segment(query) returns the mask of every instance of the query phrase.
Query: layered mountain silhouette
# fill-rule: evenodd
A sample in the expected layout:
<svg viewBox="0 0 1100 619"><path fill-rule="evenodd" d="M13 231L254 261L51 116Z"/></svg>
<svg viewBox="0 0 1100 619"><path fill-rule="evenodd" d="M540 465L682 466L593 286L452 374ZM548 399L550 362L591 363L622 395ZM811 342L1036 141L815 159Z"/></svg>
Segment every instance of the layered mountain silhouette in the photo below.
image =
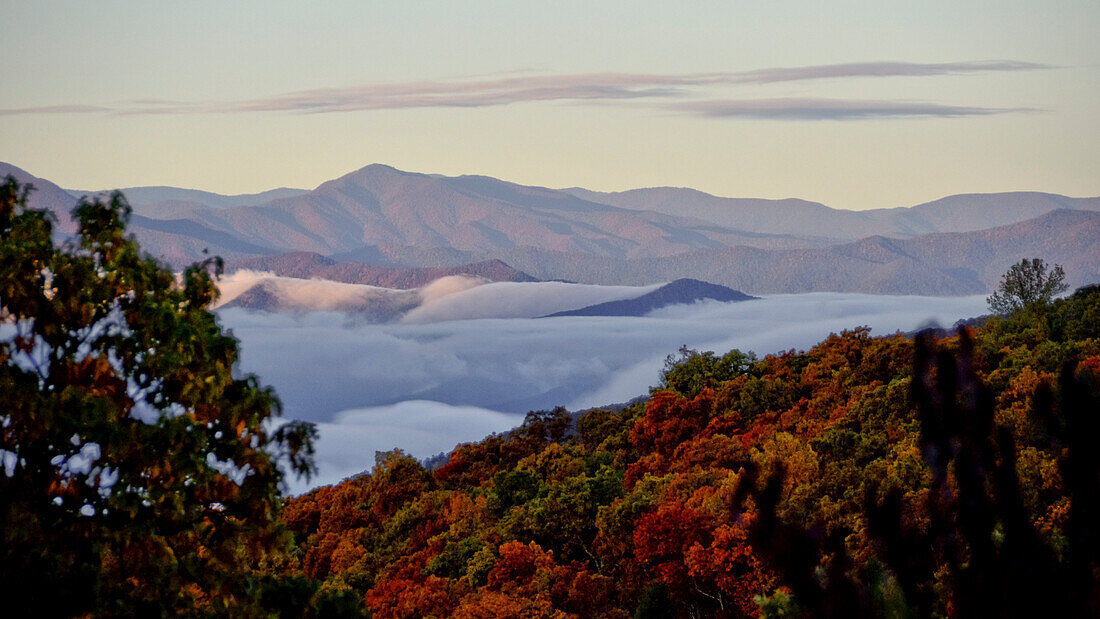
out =
<svg viewBox="0 0 1100 619"><path fill-rule="evenodd" d="M816 292L830 291L887 294L954 295L985 293L993 289L1010 266L1024 257L1043 257L1046 261L1063 265L1071 287L1100 281L1100 213L1062 209L1025 222L973 232L928 234L908 239L898 239L876 236L830 247L792 250L767 250L743 246L688 253L670 257L619 261L533 250L501 253L500 257L514 267L541 279L558 278L585 283L636 285L691 277L757 294Z"/></svg>
<svg viewBox="0 0 1100 619"><path fill-rule="evenodd" d="M657 309L672 305L693 303L704 300L713 300L723 302L732 302L752 300L756 298L726 287L688 278L682 278L671 282L653 291L632 299L605 302L577 309L553 313L545 317L580 316L643 316Z"/></svg>
<svg viewBox="0 0 1100 619"><path fill-rule="evenodd" d="M722 198L691 189L666 187L631 190L617 193L604 193L572 188L563 191L591 201L625 208L676 214L693 217L736 229L766 234L807 235L811 232L820 240L833 241L855 240L876 235L902 238L931 233L975 231L1025 221L1058 209L1100 211L1100 198L1073 198L1049 193L1029 192L955 195L911 207L850 211L830 208L819 203L795 199L777 200Z"/></svg>
<svg viewBox="0 0 1100 619"><path fill-rule="evenodd" d="M652 284L690 277L755 293L830 291L944 295L988 292L1008 266L1026 256L1063 264L1071 286L1100 280L1100 198L1077 198L1029 192L959 195L907 208L847 211L808 201L721 198L690 189L656 188L613 193L525 186L481 176L447 177L406 172L373 164L307 191L287 189L235 197L175 188L131 188L135 210L130 229L149 253L178 267L202 258L205 250L241 265L263 257L303 275L386 285L416 287L426 275L334 264L355 261L378 267L447 269L498 260L531 277L603 284ZM0 176L10 174L37 187L30 204L57 212L61 233L74 230L67 213L79 195L7 164L0 164ZM303 258L277 258L295 252L312 252L311 265L285 266ZM502 271L498 275L474 274L491 279L512 277Z"/></svg>
<svg viewBox="0 0 1100 619"><path fill-rule="evenodd" d="M253 194L224 195L203 191L170 187L155 186L157 187L133 187L120 189L136 213L148 217L162 219L173 219L196 210L209 209L226 209L235 207L262 204L276 199L294 197L308 193L308 190L287 188L280 188ZM75 198L98 193L93 191L67 190Z"/></svg>

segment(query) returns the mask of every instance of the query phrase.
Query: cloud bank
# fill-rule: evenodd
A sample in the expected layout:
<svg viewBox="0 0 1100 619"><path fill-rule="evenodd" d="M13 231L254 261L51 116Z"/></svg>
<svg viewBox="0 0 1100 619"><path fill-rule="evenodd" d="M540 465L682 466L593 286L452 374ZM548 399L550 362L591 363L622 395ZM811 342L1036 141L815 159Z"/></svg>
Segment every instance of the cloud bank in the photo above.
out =
<svg viewBox="0 0 1100 619"><path fill-rule="evenodd" d="M944 63L870 62L767 68L747 71L674 74L597 73L508 77L447 81L424 81L372 84L291 92L260 98L236 101L176 101L152 99L135 100L109 107L86 105L63 105L1 109L0 115L62 113L173 114L272 112L288 112L312 114L414 108L481 108L529 102L620 102L632 100L663 100L696 97L701 89L718 86L759 85L830 79L906 77L923 77L1044 70L1056 68L1050 65L1012 60L987 60ZM894 116L918 117L980 115L1018 111L1013 109L959 107L951 113L943 108L937 112L899 113L895 110ZM748 117L778 120L831 120L839 117L821 110L798 114L776 114ZM884 108L916 105L908 102L884 100L871 102L848 102L848 108L863 105ZM788 106L809 106L816 101L828 107L827 99L792 99ZM839 116L845 120L887 115L863 113ZM700 113L707 117L734 117L746 114L716 113Z"/></svg>
<svg viewBox="0 0 1100 619"><path fill-rule="evenodd" d="M321 312L303 314L257 313L234 309L219 310L223 322L241 341L241 369L256 373L278 390L288 416L313 421L330 421L340 410L393 404L412 399L432 400L454 405L468 405L517 414L533 409L564 405L576 408L626 400L643 393L656 381L663 357L683 345L719 351L738 348L763 354L794 347L810 347L832 332L867 324L878 333L915 329L932 320L948 326L958 319L985 313L985 297L910 297L825 293L799 295L780 295L738 303L707 302L668 307L641 318L602 317L510 318L440 321L422 324L349 322L345 314ZM539 284L550 297L556 293L550 284Z"/></svg>
<svg viewBox="0 0 1100 619"><path fill-rule="evenodd" d="M551 282L491 282L483 278L461 275L442 277L421 288L404 290L318 279L304 279L278 276L268 272L241 270L222 277L219 283L220 297L215 307L304 313L313 312L330 312L346 314L346 320L377 322L429 323L456 320L519 318L532 318L606 302L635 298L659 288L660 284L645 286L607 286Z"/></svg>
<svg viewBox="0 0 1100 619"><path fill-rule="evenodd" d="M548 319L507 318L411 323L372 324L351 322L341 313L269 314L233 309L219 310L222 321L241 341L241 370L258 374L283 399L285 416L322 423L318 455L324 483L370 468L374 451L399 447L421 457L448 450L456 444L519 425L524 412L564 405L572 410L630 400L656 383L665 357L682 345L721 352L737 348L762 355L792 348L807 349L831 333L866 324L877 334L915 330L933 321L942 325L986 312L985 297L908 297L829 293L780 295L739 303L707 302L663 308L643 318L599 317L564 317Z"/></svg>
<svg viewBox="0 0 1100 619"><path fill-rule="evenodd" d="M562 311L577 309L601 303L636 298L659 288L661 284L646 286L609 286L578 284L559 282L496 282L468 288L443 295L428 295L422 305L409 311L401 320L406 323L419 323L492 318L535 318ZM430 291L437 283L433 282L424 291Z"/></svg>
<svg viewBox="0 0 1100 619"><path fill-rule="evenodd" d="M470 406L454 406L433 401L413 400L389 406L352 409L338 413L333 421L318 423L319 447L316 459L317 473L310 481L288 479L290 492L297 494L316 486L332 484L370 469L373 465L375 453L400 448L414 457L422 459L440 453L450 452L457 444L476 441L494 433L506 431L518 425L515 416Z"/></svg>
<svg viewBox="0 0 1100 619"><path fill-rule="evenodd" d="M220 294L216 307L231 305L246 293L260 286L265 293L271 296L271 301L278 304L280 309L307 311L354 311L358 308L379 305L393 306L420 302L416 292L372 286L342 283L328 280L281 277L268 272L245 270L239 270L221 278L218 284Z"/></svg>

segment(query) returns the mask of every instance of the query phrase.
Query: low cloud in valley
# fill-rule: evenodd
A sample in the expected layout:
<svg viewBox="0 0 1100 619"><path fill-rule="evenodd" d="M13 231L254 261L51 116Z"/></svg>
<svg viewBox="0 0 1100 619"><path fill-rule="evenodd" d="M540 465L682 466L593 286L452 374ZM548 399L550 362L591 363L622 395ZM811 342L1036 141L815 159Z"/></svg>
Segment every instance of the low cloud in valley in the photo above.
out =
<svg viewBox="0 0 1100 619"><path fill-rule="evenodd" d="M220 310L222 322L242 341L241 369L259 374L281 396L287 417L319 422L322 435L318 451L323 483L371 467L374 450L400 447L419 457L449 450L455 444L518 425L526 411L562 405L576 409L629 400L645 393L657 380L664 358L682 345L721 352L737 348L761 355L791 348L806 349L833 332L866 324L875 335L914 330L933 322L942 325L986 312L985 297L907 297L830 293L779 295L737 303L706 302L667 307L644 317L489 318L446 320L443 312L428 323L365 323L338 312L268 313L232 308ZM526 296L559 297L563 284L527 284ZM444 301L477 291L488 296L496 283L441 297ZM453 318L471 318L470 305L455 305Z"/></svg>

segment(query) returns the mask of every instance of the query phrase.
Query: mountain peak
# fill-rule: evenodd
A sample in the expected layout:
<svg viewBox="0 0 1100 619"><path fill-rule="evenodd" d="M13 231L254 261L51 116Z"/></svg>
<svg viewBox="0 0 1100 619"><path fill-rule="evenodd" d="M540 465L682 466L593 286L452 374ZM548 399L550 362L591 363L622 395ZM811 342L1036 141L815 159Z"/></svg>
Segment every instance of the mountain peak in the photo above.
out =
<svg viewBox="0 0 1100 619"><path fill-rule="evenodd" d="M372 163L361 168L356 172L386 172L406 174L413 174L413 173L400 170L393 166L380 163Z"/></svg>
<svg viewBox="0 0 1100 619"><path fill-rule="evenodd" d="M385 164L373 163L334 179L325 182L318 186L318 190L328 187L336 187L350 185L364 186L399 178L430 178L429 175L413 172L407 172Z"/></svg>

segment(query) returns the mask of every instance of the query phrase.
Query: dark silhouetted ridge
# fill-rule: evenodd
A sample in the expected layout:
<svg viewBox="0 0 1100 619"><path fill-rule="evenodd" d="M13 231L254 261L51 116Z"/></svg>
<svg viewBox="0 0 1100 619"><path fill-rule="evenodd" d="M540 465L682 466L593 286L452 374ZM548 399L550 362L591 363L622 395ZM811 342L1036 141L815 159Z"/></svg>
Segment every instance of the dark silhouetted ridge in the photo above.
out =
<svg viewBox="0 0 1100 619"><path fill-rule="evenodd" d="M688 278L682 278L669 283L647 294L631 299L607 302L578 309L554 313L546 317L575 316L643 316L657 309L671 305L692 303L703 300L714 300L724 302L746 301L757 298L727 287Z"/></svg>

